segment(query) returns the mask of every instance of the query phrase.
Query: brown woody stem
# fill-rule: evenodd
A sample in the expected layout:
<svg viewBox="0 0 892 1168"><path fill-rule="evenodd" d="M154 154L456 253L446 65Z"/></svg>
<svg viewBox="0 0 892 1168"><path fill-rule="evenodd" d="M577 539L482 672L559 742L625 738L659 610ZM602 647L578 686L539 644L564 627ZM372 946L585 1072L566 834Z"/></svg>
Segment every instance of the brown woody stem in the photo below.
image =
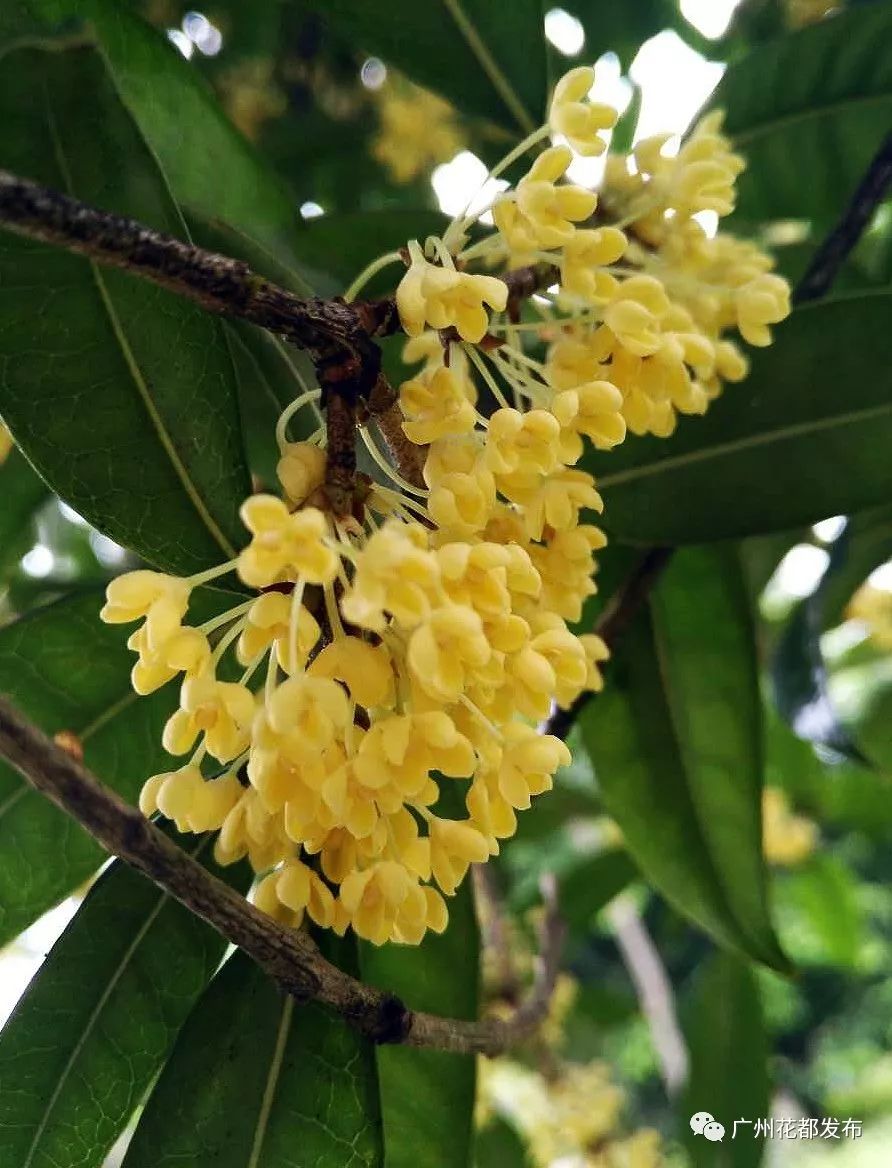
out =
<svg viewBox="0 0 892 1168"><path fill-rule="evenodd" d="M530 994L510 1019L478 1022L447 1018L409 1009L399 998L358 981L325 960L310 937L299 930L286 928L264 914L171 841L152 823L97 780L82 764L26 720L6 699L0 697L0 756L17 769L31 785L73 818L108 850L138 870L249 955L287 992L302 1001L315 1000L328 1005L374 1042L438 1048L463 1053L496 1054L528 1036L544 1017L557 973L562 932L552 889L548 897L540 968Z"/></svg>

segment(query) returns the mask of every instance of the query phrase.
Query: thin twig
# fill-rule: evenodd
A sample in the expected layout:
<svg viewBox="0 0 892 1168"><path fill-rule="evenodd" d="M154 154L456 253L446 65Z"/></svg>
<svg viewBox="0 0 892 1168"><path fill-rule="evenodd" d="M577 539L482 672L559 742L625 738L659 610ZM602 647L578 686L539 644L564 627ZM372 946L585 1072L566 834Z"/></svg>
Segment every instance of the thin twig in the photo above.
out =
<svg viewBox="0 0 892 1168"><path fill-rule="evenodd" d="M529 995L509 1019L474 1021L447 1018L409 1009L399 998L358 981L325 960L308 934L276 923L173 843L152 823L97 780L81 763L26 720L7 700L0 696L0 756L17 769L29 783L87 830L104 848L138 870L249 955L281 988L301 1001L315 1000L330 1006L349 1023L376 1043L396 1043L468 1053L498 1054L535 1031L546 1011L557 973L562 932L553 888L546 890L546 914L540 970Z"/></svg>
<svg viewBox="0 0 892 1168"><path fill-rule="evenodd" d="M669 1095L674 1097L686 1083L688 1072L688 1053L678 1020L672 987L665 967L632 898L626 895L616 898L605 913L613 928L616 942L637 993L643 1015L647 1022L663 1080Z"/></svg>
<svg viewBox="0 0 892 1168"><path fill-rule="evenodd" d="M856 245L867 227L876 209L892 185L892 132L883 141L838 222L817 250L793 293L793 303L800 304L818 299L829 291L844 262Z"/></svg>

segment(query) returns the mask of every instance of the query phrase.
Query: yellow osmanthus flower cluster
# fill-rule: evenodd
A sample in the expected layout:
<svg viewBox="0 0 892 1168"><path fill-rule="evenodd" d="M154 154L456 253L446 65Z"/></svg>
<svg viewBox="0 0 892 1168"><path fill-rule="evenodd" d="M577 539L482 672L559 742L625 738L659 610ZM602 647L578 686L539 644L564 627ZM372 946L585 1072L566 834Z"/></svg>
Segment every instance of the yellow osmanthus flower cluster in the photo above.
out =
<svg viewBox="0 0 892 1168"><path fill-rule="evenodd" d="M814 852L818 844L819 834L817 826L812 820L794 813L783 790L775 787L766 787L763 791L762 807L763 821L763 852L768 863L782 867L794 867L805 862Z"/></svg>
<svg viewBox="0 0 892 1168"><path fill-rule="evenodd" d="M548 1077L529 1067L505 1058L481 1062L479 1069L478 1123L484 1127L495 1114L511 1125L524 1141L535 1168L557 1168L566 1164L578 1168L660 1168L665 1162L659 1133L648 1128L626 1135L622 1129L622 1112L627 1100L624 1091L612 1079L609 1067L603 1062L555 1064Z"/></svg>
<svg viewBox="0 0 892 1168"><path fill-rule="evenodd" d="M379 130L372 143L372 155L387 168L396 182L402 184L408 183L436 164L448 161L462 149L464 144L452 107L443 99L399 77L396 82L387 81L378 93Z"/></svg>
<svg viewBox="0 0 892 1168"><path fill-rule="evenodd" d="M569 142L547 145L515 188L500 194L493 210L497 230L466 247L469 216L456 218L445 234L374 262L349 289L348 300L385 264L409 256L395 299L416 374L399 388L405 434L421 454L423 484L408 481L360 427L381 479L357 492L353 517L336 520L326 508L324 430L307 444L287 441L287 422L321 393L309 390L289 406L277 425L282 496L255 494L241 508L249 542L237 559L187 579L144 570L113 580L102 617L109 622L141 622L127 644L137 653L132 685L146 694L181 676L180 703L164 729L164 747L184 764L145 783L140 807L173 820L182 831L217 831L216 856L224 864L247 856L259 878L253 894L261 908L295 925L305 919L371 940L415 943L447 923L447 905L473 862L484 862L516 829L516 814L551 787L555 771L571 759L564 743L535 729L551 710L601 686L606 647L599 637L571 632L594 588L595 554L606 541L586 515L603 506L592 476L577 465L588 442L607 451L633 432L670 433L678 412L701 413L726 381L744 376L746 360L724 332L735 327L753 344L768 344L770 326L788 312L788 289L756 247L721 234L712 239L695 216L704 211L728 213L741 166L712 115L701 122L674 157L659 138L638 144L633 161L607 159L607 186L600 196L565 181L573 153L599 154L616 113L587 100L594 71L572 70L557 86L547 123L505 158L494 175L555 134ZM233 573L252 594L200 626L185 623L194 588ZM518 256L547 270L546 288L520 313L510 280L492 273Z"/></svg>

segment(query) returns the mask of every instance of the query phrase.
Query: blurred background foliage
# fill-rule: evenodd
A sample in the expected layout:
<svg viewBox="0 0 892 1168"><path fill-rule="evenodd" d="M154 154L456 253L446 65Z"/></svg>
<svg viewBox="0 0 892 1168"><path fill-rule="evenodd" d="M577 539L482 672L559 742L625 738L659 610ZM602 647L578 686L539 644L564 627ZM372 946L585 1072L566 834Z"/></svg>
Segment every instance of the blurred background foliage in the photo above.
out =
<svg viewBox="0 0 892 1168"><path fill-rule="evenodd" d="M631 545L661 534L688 544L610 670L608 687L573 733L574 760L493 865L494 894L508 905L515 960L505 968L504 943L484 911L485 982L491 997L510 999L528 966L539 873L556 872L569 933L561 1035L485 1072L476 1168L549 1161L517 1100L549 1096L551 1123L576 1135L591 1164L635 1168L657 1162L636 1131L656 1129L670 1163L735 1165L887 1164L892 1128L892 505L877 497L876 482L889 483L887 445L877 433L870 491L836 479L832 446L808 455L801 497L852 500L849 515L816 514L779 494L768 462L743 465L734 501L720 493L714 507L730 514L722 543L697 547L696 522L712 522L700 483L685 482L663 501L616 498L614 539L586 625L636 554ZM515 115L452 43L441 43L418 0L358 4L343 0L210 0L199 12L175 0L106 4L37 4L47 19L80 15L95 23L117 87L164 169L195 237L253 261L291 286L335 294L373 256L435 229L468 198L518 129ZM714 87L751 166L734 222L776 247L780 270L794 280L841 210L892 118L892 5L881 0L836 4L813 0L567 1L546 12L543 42L538 5L481 2L467 6L500 32L522 106L544 101L550 77L571 63L597 58L605 92L627 106L614 145L662 128L680 131ZM52 623L30 625L53 600L76 606L139 560L60 501L13 448L0 468L0 680L22 687L23 637L36 661L55 644ZM888 338L862 338L867 299L887 316L892 266L892 203L885 202L834 288L854 316L825 318L826 399L843 396L856 379L888 379ZM261 482L271 473L265 432L303 373L274 343L228 326L251 470ZM691 1137L686 1117L706 1108L742 1116L857 1117L865 1125L862 1140L742 1140L715 1145ZM74 908L71 901L41 917L96 864L92 851L11 920L33 925L0 958L7 1011ZM764 375L772 394L795 393L806 355L822 342L814 328L786 342L781 328ZM424 1153L428 1120L442 1136L457 1122L430 1091L418 1113L419 1131L387 1163L441 1164ZM764 848L776 936L795 973L784 967L763 905L750 906L759 815L746 813L762 786ZM468 1110L468 1081L396 1063L378 1069L394 1092L419 1073ZM739 808L717 805L708 784L719 764L747 772ZM166 1055L184 1013L106 1135L117 1139ZM141 77L128 56L129 20L158 29ZM206 996L188 1024L206 1036L218 1033L225 1007ZM151 85L183 113L172 139L151 110ZM245 1016L263 1018L262 1044L275 1036L274 1007L255 986ZM765 525L755 504L736 522L737 495L760 495L787 518ZM712 865L710 881L698 881L672 848L679 838ZM151 1103L146 1126L125 1164L154 1155ZM82 909L100 915L116 895L116 873ZM665 978L637 984L629 972L654 955ZM564 1082L569 1073L596 1120L580 1121ZM375 975L388 985L414 978L391 958ZM737 717L717 732L711 690ZM221 1114L239 1095L235 1082L207 1104ZM710 734L733 744L724 763L710 756ZM189 951L188 960L212 968L219 954ZM5 890L22 880L14 864L0 875ZM675 1003L684 1034L664 1029ZM13 4L0 35L18 36ZM467 1162L469 1144L459 1139L454 1163ZM207 113L210 93L230 125ZM687 1055L688 1087L676 1063Z"/></svg>

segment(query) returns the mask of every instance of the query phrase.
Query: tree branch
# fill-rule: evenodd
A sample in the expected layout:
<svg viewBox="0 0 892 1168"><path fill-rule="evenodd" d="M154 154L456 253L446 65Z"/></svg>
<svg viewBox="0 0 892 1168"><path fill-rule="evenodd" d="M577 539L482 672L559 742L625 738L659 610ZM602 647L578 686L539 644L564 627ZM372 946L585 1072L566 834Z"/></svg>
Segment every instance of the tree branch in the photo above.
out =
<svg viewBox="0 0 892 1168"><path fill-rule="evenodd" d="M529 995L509 1019L475 1021L441 1017L409 1009L398 997L359 982L327 961L307 933L276 923L169 840L152 822L99 782L82 764L26 720L6 699L0 696L0 756L17 769L30 784L81 825L108 850L139 871L249 955L285 991L301 1001L316 1000L332 1008L350 1024L376 1043L396 1043L468 1053L497 1054L527 1037L544 1018L557 974L562 931L553 888L548 890L540 969Z"/></svg>
<svg viewBox="0 0 892 1168"><path fill-rule="evenodd" d="M879 204L892 184L892 132L883 141L838 222L816 251L793 293L793 302L799 304L818 299L829 291L843 264L862 236Z"/></svg>

